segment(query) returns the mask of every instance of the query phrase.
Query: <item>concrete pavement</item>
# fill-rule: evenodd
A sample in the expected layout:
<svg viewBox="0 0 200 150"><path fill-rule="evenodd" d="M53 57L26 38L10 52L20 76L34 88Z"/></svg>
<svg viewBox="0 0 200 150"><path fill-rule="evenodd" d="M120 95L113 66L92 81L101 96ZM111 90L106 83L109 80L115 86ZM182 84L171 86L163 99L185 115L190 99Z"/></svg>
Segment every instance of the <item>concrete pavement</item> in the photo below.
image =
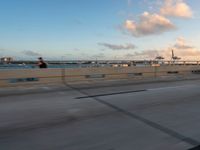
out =
<svg viewBox="0 0 200 150"><path fill-rule="evenodd" d="M127 81L103 83L99 84L68 85L57 87L52 86L34 87L28 89L21 87L21 90L0 90L0 149L5 150L85 150L166 150L186 150L200 145L200 133L199 129L200 125L200 94L199 90L200 86L200 79L193 80L166 82L145 83L141 84Z"/></svg>

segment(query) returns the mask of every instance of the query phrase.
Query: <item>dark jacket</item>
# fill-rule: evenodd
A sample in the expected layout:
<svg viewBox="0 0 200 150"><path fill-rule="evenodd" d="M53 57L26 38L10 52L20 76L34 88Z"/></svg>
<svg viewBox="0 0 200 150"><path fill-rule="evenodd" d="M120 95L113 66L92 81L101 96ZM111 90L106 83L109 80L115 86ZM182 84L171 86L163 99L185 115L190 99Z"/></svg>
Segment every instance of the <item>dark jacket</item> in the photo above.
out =
<svg viewBox="0 0 200 150"><path fill-rule="evenodd" d="M47 68L47 64L45 62L41 61L40 60L39 67L40 68Z"/></svg>

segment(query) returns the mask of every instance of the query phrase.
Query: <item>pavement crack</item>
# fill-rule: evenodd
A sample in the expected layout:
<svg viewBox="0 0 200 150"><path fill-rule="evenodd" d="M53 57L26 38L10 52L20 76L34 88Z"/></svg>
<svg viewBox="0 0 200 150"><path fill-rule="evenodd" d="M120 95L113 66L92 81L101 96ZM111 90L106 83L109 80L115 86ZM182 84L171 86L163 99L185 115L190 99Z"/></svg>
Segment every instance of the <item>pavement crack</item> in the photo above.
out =
<svg viewBox="0 0 200 150"><path fill-rule="evenodd" d="M166 127L160 124L147 119L143 117L128 111L124 109L110 103L99 98L98 97L100 96L92 96L92 97L87 93L76 88L72 87L71 86L66 84L66 86L70 87L70 88L75 90L84 95L87 95L82 97L87 98L85 97L91 98L96 101L109 107L131 118L135 120L137 120L149 126L166 134L179 140L187 143L194 146L200 145L200 142L192 138L186 136L176 131ZM127 93L131 93L134 91L130 92L130 91ZM147 90L142 90L145 91ZM113 95L115 94L110 94ZM79 99L81 98L80 96ZM125 94L124 92L123 94Z"/></svg>
<svg viewBox="0 0 200 150"><path fill-rule="evenodd" d="M106 93L94 95L89 95L80 97L76 97L76 99L83 99L88 98L99 97L106 96L117 95L122 94L135 93L147 91L146 89L142 89L144 90L139 90L129 91L125 91L110 93Z"/></svg>

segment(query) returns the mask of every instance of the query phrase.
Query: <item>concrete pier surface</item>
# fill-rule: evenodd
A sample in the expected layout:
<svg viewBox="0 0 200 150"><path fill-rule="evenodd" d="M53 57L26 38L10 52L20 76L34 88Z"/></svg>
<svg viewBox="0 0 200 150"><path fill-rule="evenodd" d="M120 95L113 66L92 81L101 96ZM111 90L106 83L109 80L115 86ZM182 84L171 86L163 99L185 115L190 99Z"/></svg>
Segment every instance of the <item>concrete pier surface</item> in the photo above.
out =
<svg viewBox="0 0 200 150"><path fill-rule="evenodd" d="M188 150L197 147L200 143L200 79L197 78L192 80L187 80L164 82L161 81L157 82L137 83L133 81L124 80L120 81L109 81L96 84L77 84L54 86L45 86L22 87L6 89L0 89L0 150Z"/></svg>

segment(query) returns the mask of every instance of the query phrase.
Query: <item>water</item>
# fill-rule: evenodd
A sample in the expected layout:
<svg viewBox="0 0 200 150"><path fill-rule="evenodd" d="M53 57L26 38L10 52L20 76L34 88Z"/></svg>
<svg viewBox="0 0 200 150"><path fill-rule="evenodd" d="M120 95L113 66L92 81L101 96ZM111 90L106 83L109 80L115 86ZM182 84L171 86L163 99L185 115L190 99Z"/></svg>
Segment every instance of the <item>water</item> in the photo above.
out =
<svg viewBox="0 0 200 150"><path fill-rule="evenodd" d="M48 68L81 68L96 67L100 67L111 66L107 64L105 64L107 65L103 64L98 65L100 64L48 64ZM27 64L29 65L21 64L0 64L0 70L7 69L36 69L39 67L35 64Z"/></svg>

